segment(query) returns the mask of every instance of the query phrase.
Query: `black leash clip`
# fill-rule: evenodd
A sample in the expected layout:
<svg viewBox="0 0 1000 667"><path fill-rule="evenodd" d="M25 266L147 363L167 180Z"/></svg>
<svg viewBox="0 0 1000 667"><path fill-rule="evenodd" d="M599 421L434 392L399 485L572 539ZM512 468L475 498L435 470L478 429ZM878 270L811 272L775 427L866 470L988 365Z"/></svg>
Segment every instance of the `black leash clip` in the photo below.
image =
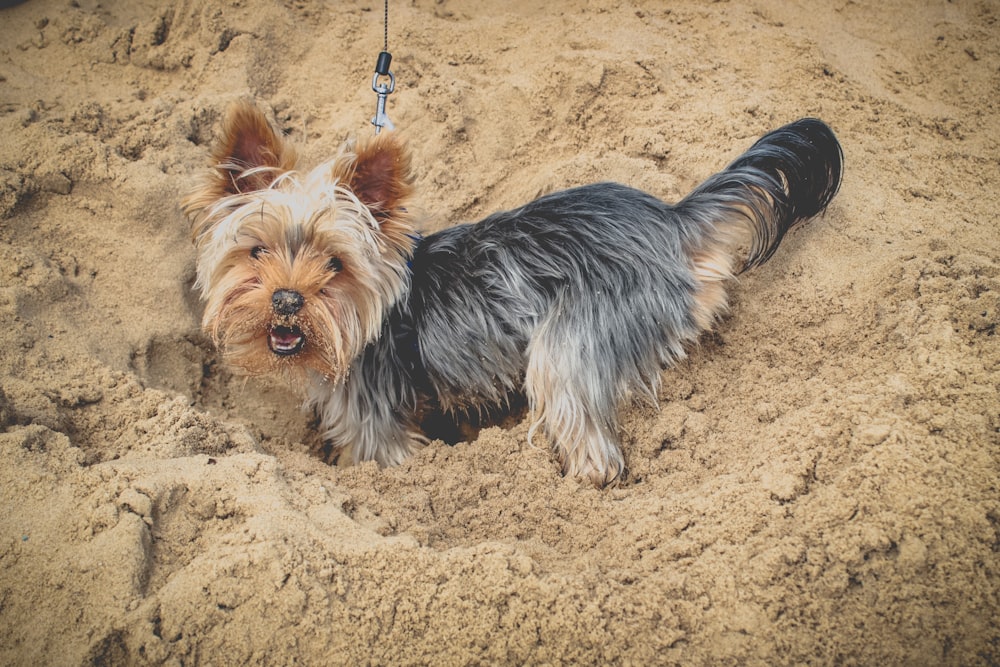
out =
<svg viewBox="0 0 1000 667"><path fill-rule="evenodd" d="M381 51L378 57L375 72L372 81L372 89L378 96L376 112L371 122L375 127L375 133L379 134L382 128L394 129L394 125L387 115L385 109L387 97L394 91L395 85L394 75L390 70L392 56L388 51ZM389 82L383 81L386 76Z"/></svg>

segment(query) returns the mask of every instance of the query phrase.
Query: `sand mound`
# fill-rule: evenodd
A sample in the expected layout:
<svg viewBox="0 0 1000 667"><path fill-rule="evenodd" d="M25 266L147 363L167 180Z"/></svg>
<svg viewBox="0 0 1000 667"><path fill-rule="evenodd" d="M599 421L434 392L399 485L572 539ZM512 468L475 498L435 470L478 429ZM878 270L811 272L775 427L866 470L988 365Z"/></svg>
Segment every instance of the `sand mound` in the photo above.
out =
<svg viewBox="0 0 1000 667"><path fill-rule="evenodd" d="M826 214L791 236L773 260L734 286L732 315L678 367L664 371L661 405L624 405L629 483L604 493L559 476L548 452L525 444L526 423L484 430L476 441L450 447L437 441L399 469L329 467L311 453L317 443L293 391L276 382L246 381L223 368L199 329L200 305L192 292L194 253L178 208L227 102L244 95L258 99L311 159L329 155L347 135L368 133L375 100L368 83L383 36L380 3L32 0L0 11L0 476L0 664L1000 664L1000 345L1000 233L995 221L1000 163L1000 9L995 2L853 2L834 9L786 0L628 4L604 1L391 3L390 37L398 86L388 108L414 149L420 206L432 230L522 203L540 191L597 180L618 180L675 200L770 129L806 114L827 119L844 143L847 167L842 191Z"/></svg>

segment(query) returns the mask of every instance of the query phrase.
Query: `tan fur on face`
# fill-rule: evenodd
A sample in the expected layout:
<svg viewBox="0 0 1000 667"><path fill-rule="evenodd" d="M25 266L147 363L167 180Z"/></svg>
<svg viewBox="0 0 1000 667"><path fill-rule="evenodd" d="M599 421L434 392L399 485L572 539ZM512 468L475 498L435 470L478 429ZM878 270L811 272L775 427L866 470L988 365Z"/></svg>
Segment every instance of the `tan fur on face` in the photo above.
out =
<svg viewBox="0 0 1000 667"><path fill-rule="evenodd" d="M343 379L352 360L378 335L385 312L407 288L406 264L413 250L413 229L405 206L412 191L409 157L401 143L388 133L354 151L349 144L339 155L304 174L294 171L295 151L270 127L260 110L242 102L231 109L224 122L222 136L212 152L213 170L184 202L198 250L197 283L206 302L203 325L230 363L254 374L311 369L333 380ZM297 327L305 336L304 348L296 355L278 356L268 346L269 331L276 326ZM303 297L303 308L292 315L280 315L273 310L272 297L277 290L293 290Z"/></svg>

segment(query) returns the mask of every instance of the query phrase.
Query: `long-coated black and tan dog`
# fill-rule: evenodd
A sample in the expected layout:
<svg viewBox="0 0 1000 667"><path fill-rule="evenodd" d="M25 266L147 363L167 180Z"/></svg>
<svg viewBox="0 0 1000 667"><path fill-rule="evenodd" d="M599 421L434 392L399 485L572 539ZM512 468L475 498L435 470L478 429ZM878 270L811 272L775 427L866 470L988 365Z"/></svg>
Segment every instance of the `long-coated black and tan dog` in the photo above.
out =
<svg viewBox="0 0 1000 667"><path fill-rule="evenodd" d="M727 308L726 281L770 258L790 228L824 210L841 184L842 150L832 131L820 120L803 119L772 131L675 205L624 185L603 182L546 195L521 207L420 238L406 209L413 190L410 157L396 134L386 132L360 147L347 144L336 157L304 173L296 170L296 153L253 104L239 103L230 110L212 154L212 169L184 203L198 251L197 280L206 303L204 326L230 363L252 373L300 371L325 438L354 461L375 460L386 466L399 463L425 441L417 426L424 400L456 412L503 403L511 394L524 392L534 421L530 434L542 429L566 475L586 477L600 487L619 479L625 470L616 411L629 390L656 391L661 369L685 355L685 350Z"/></svg>

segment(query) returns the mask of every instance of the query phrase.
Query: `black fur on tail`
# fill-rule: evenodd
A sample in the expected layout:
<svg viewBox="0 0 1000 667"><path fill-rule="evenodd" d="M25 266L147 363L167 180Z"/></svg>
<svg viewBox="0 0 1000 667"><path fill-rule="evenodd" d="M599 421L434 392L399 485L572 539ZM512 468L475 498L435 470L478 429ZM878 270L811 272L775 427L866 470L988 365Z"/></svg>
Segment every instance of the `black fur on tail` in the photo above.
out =
<svg viewBox="0 0 1000 667"><path fill-rule="evenodd" d="M786 125L765 135L723 171L709 178L677 205L677 211L700 220L710 228L736 221L749 225L751 233L751 247L741 272L764 263L772 256L786 233L798 223L823 211L838 191L842 177L843 153L836 136L824 122L813 118L805 118Z"/></svg>

